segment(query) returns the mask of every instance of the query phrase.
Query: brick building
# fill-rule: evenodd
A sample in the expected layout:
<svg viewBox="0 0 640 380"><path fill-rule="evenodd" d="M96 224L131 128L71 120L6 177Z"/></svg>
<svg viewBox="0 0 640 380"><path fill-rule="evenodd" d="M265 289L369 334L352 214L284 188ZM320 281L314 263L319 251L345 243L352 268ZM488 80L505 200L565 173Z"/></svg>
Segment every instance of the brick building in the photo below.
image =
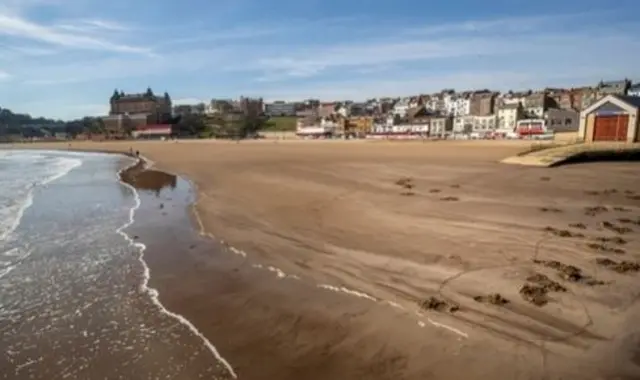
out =
<svg viewBox="0 0 640 380"><path fill-rule="evenodd" d="M469 111L469 115L480 116L488 116L493 114L496 101L497 94L486 90L484 91L479 91L471 94L470 98Z"/></svg>
<svg viewBox="0 0 640 380"><path fill-rule="evenodd" d="M163 96L156 96L149 87L146 92L134 94L126 94L122 91L115 90L110 99L110 110L109 115L103 118L107 134L114 135L123 135L127 132L147 125L164 124L170 122L172 115L172 103L168 93L165 92Z"/></svg>

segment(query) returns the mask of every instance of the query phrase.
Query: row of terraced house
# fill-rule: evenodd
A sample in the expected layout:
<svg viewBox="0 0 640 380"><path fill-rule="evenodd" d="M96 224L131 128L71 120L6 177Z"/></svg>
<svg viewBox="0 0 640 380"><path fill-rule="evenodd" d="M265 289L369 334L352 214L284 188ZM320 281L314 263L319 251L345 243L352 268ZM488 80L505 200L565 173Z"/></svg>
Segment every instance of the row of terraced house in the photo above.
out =
<svg viewBox="0 0 640 380"><path fill-rule="evenodd" d="M269 116L289 116L297 118L297 131L298 136L323 137L416 138L461 136L482 138L515 135L543 135L562 132L578 132L588 122L579 114L607 96L640 96L640 85L624 80L601 82L594 85L571 89L549 88L538 90L498 92L487 89L481 90L457 92L452 89L446 89L434 94L426 94L397 98L374 98L363 102L345 101L324 102L314 99L296 102L264 102L262 98L214 99L210 103L190 106L173 106L169 94L155 95L151 89L139 94L129 94L116 90L110 98L110 114L103 118L108 135L122 135L124 130L132 131L134 136L168 136L171 132L171 121L175 115L187 112L210 114L222 113L265 114ZM630 113L632 122L636 120Z"/></svg>
<svg viewBox="0 0 640 380"><path fill-rule="evenodd" d="M486 89L482 90L459 92L449 89L433 94L396 98L371 99L365 102L320 102L315 100L293 103L278 102L265 105L265 111L277 109L276 115L298 116L298 134L304 136L356 136L409 138L414 137L454 135L486 137L500 135L537 135L578 131L580 127L580 113L607 95L640 96L640 86L625 80L602 82L595 85L569 89L551 88L535 91L531 90L518 92L511 91L503 93ZM277 108L271 108L270 104L277 104Z"/></svg>

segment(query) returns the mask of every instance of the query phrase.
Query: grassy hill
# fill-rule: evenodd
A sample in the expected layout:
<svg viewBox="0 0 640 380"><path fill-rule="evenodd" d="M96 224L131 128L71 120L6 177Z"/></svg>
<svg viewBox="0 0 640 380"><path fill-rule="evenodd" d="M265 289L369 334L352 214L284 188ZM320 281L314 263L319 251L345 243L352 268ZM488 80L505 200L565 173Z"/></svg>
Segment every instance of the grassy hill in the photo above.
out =
<svg viewBox="0 0 640 380"><path fill-rule="evenodd" d="M263 130L268 131L296 131L296 125L298 118L294 116L279 116L277 117L272 117L267 120Z"/></svg>

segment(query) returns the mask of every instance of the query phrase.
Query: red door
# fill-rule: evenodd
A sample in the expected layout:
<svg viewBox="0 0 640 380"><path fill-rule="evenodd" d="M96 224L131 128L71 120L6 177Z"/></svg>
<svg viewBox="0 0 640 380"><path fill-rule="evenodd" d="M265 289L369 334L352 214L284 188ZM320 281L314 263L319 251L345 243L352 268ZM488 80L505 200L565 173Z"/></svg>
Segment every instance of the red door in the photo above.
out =
<svg viewBox="0 0 640 380"><path fill-rule="evenodd" d="M626 141L628 128L629 116L628 114L621 114L619 115L597 115L594 120L593 137L593 141Z"/></svg>

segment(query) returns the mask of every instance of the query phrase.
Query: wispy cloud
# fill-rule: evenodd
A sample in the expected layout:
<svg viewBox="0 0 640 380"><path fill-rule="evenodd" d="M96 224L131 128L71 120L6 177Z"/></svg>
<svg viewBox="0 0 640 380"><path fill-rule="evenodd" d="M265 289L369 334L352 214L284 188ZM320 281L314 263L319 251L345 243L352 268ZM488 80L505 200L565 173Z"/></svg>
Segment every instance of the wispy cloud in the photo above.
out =
<svg viewBox="0 0 640 380"><path fill-rule="evenodd" d="M11 76L8 72L7 72L0 69L0 81L6 80L12 77Z"/></svg>
<svg viewBox="0 0 640 380"><path fill-rule="evenodd" d="M61 28L52 27L32 22L20 16L8 13L3 13L0 9L0 35L36 41L62 47L69 48L130 53L150 53L149 49L110 41L106 39L102 38L72 33Z"/></svg>
<svg viewBox="0 0 640 380"><path fill-rule="evenodd" d="M69 20L58 23L54 26L55 29L78 33L92 33L92 34L104 32L127 32L132 31L132 27L113 21L94 19L83 19L79 20Z"/></svg>
<svg viewBox="0 0 640 380"><path fill-rule="evenodd" d="M171 32L177 34L166 40L161 42L161 46L172 45L181 45L195 43L212 43L228 41L231 42L236 42L240 40L258 40L262 41L269 38L286 36L295 33L307 33L311 30L334 30L344 28L350 24L359 21L354 17L333 17L326 19L297 19L289 20L285 23L271 24L265 22L258 25L239 25L229 28L210 30L212 29L206 27L195 28L191 27L187 30L176 30Z"/></svg>
<svg viewBox="0 0 640 380"><path fill-rule="evenodd" d="M2 56L0 56L0 60L5 60L18 59L24 57L38 57L50 55L55 54L59 52L58 50L34 46L11 46L0 44L0 49L4 50Z"/></svg>
<svg viewBox="0 0 640 380"><path fill-rule="evenodd" d="M410 72L417 76L428 76L430 70L445 71L447 66L476 66L480 72L495 69L531 71L539 66L547 66L552 62L556 69L565 70L573 66L579 57L591 56L590 50L594 45L611 52L640 46L634 34L622 33L620 29L600 31L594 35L594 29L582 30L575 28L569 33L554 29L558 20L578 20L585 15L550 16L545 27L543 16L492 20L466 21L427 28L429 36L407 38L408 33L417 33L417 27L395 28L395 33L386 33L371 37L366 40L345 38L333 44L283 45L258 44L253 40L245 44L237 42L212 49L173 50L170 57L119 57L52 64L34 71L26 82L31 84L48 85L106 79L130 78L141 76L201 72L209 78L214 73L229 75L243 75L245 81L253 82L256 88L268 88L286 82L312 80L318 78L344 75L370 81L382 72L397 76L397 72ZM606 53L580 62L591 67L602 66L607 63ZM519 26L521 32L498 35L492 34L507 25ZM244 35L268 33L258 28L254 31L246 30ZM460 35L451 35L451 30L474 31ZM292 30L301 27L295 24ZM234 36L231 30L228 37ZM546 31L539 34L538 29Z"/></svg>
<svg viewBox="0 0 640 380"><path fill-rule="evenodd" d="M134 79L140 77L157 77L162 80L172 73L179 73L183 75L209 69L210 68L231 65L234 57L224 50L217 51L211 50L192 50L176 54L169 59L163 56L144 56L126 57L120 56L105 58L101 57L89 60L84 60L73 62L53 62L45 66L35 63L17 69L25 84L34 85L54 85L89 82L93 81Z"/></svg>
<svg viewBox="0 0 640 380"><path fill-rule="evenodd" d="M91 26L97 29L109 30L116 31L129 31L133 29L131 27L114 21L95 19L88 19L86 20L81 20L81 22L89 26Z"/></svg>
<svg viewBox="0 0 640 380"><path fill-rule="evenodd" d="M513 61L513 57L526 57L520 66L541 57L553 57L554 64L562 66L571 66L577 57L589 51L592 46L601 46L610 51L640 46L639 42L632 36L627 36L616 34L603 34L593 37L574 32L573 34L552 34L517 36L510 35L502 37L473 37L455 38L447 37L418 41L375 42L363 44L349 44L309 49L275 57L260 58L247 64L244 69L262 71L267 78L310 77L332 70L355 68L363 69L385 65L422 62L425 67L447 59L465 60L469 65L483 58L490 57L498 61Z"/></svg>
<svg viewBox="0 0 640 380"><path fill-rule="evenodd" d="M57 2L55 17L44 17L36 12L2 10L1 4L14 0L0 0L0 66L11 75L12 94L22 94L22 98L0 96L0 102L25 102L35 95L55 94L67 100L53 109L59 113L89 112L88 108L73 108L74 102L100 104L117 87L164 90L187 104L208 98L247 95L286 99L313 97L339 99L429 92L451 87L462 89L478 88L515 89L545 85L582 84L640 74L634 63L640 60L640 27L630 15L613 10L564 13L569 7L548 14L507 16L501 8L499 17L473 17L473 10L457 17L453 13L438 17L436 10L418 18L416 12L425 8L409 10L396 9L377 0L364 10L347 4L340 6L329 0L322 11L304 2L295 16L289 11L297 6L278 0L268 6L250 5L251 1L225 0L224 12L218 12L218 5L199 0L187 7L168 2L114 0L114 4L100 3L95 0L69 0L85 4L79 7L65 7L63 0L24 0L32 4Z"/></svg>
<svg viewBox="0 0 640 380"><path fill-rule="evenodd" d="M568 23L575 23L612 13L609 11L600 11L594 12L579 12L525 16L515 17L507 17L487 19L470 19L454 22L416 27L407 28L405 32L410 35L422 35L462 33L485 33L489 32L512 33L534 32L542 30L546 27Z"/></svg>
<svg viewBox="0 0 640 380"><path fill-rule="evenodd" d="M568 87L587 84L595 84L594 78L618 78L620 71L616 68L606 68L600 69L591 67L589 68L578 68L570 72L549 72L544 68L529 71L505 70L493 70L489 69L462 71L444 74L440 73L425 74L413 77L410 73L391 79L382 79L374 81L363 81L358 78L348 80L320 82L294 88L273 86L268 88L264 88L254 94L247 88L244 93L250 95L261 95L268 101L279 100L287 100L292 101L310 98L315 98L337 100L363 100L374 97L395 96L401 96L432 93L447 88L453 88L459 90L489 88L502 91L532 89L542 87Z"/></svg>

